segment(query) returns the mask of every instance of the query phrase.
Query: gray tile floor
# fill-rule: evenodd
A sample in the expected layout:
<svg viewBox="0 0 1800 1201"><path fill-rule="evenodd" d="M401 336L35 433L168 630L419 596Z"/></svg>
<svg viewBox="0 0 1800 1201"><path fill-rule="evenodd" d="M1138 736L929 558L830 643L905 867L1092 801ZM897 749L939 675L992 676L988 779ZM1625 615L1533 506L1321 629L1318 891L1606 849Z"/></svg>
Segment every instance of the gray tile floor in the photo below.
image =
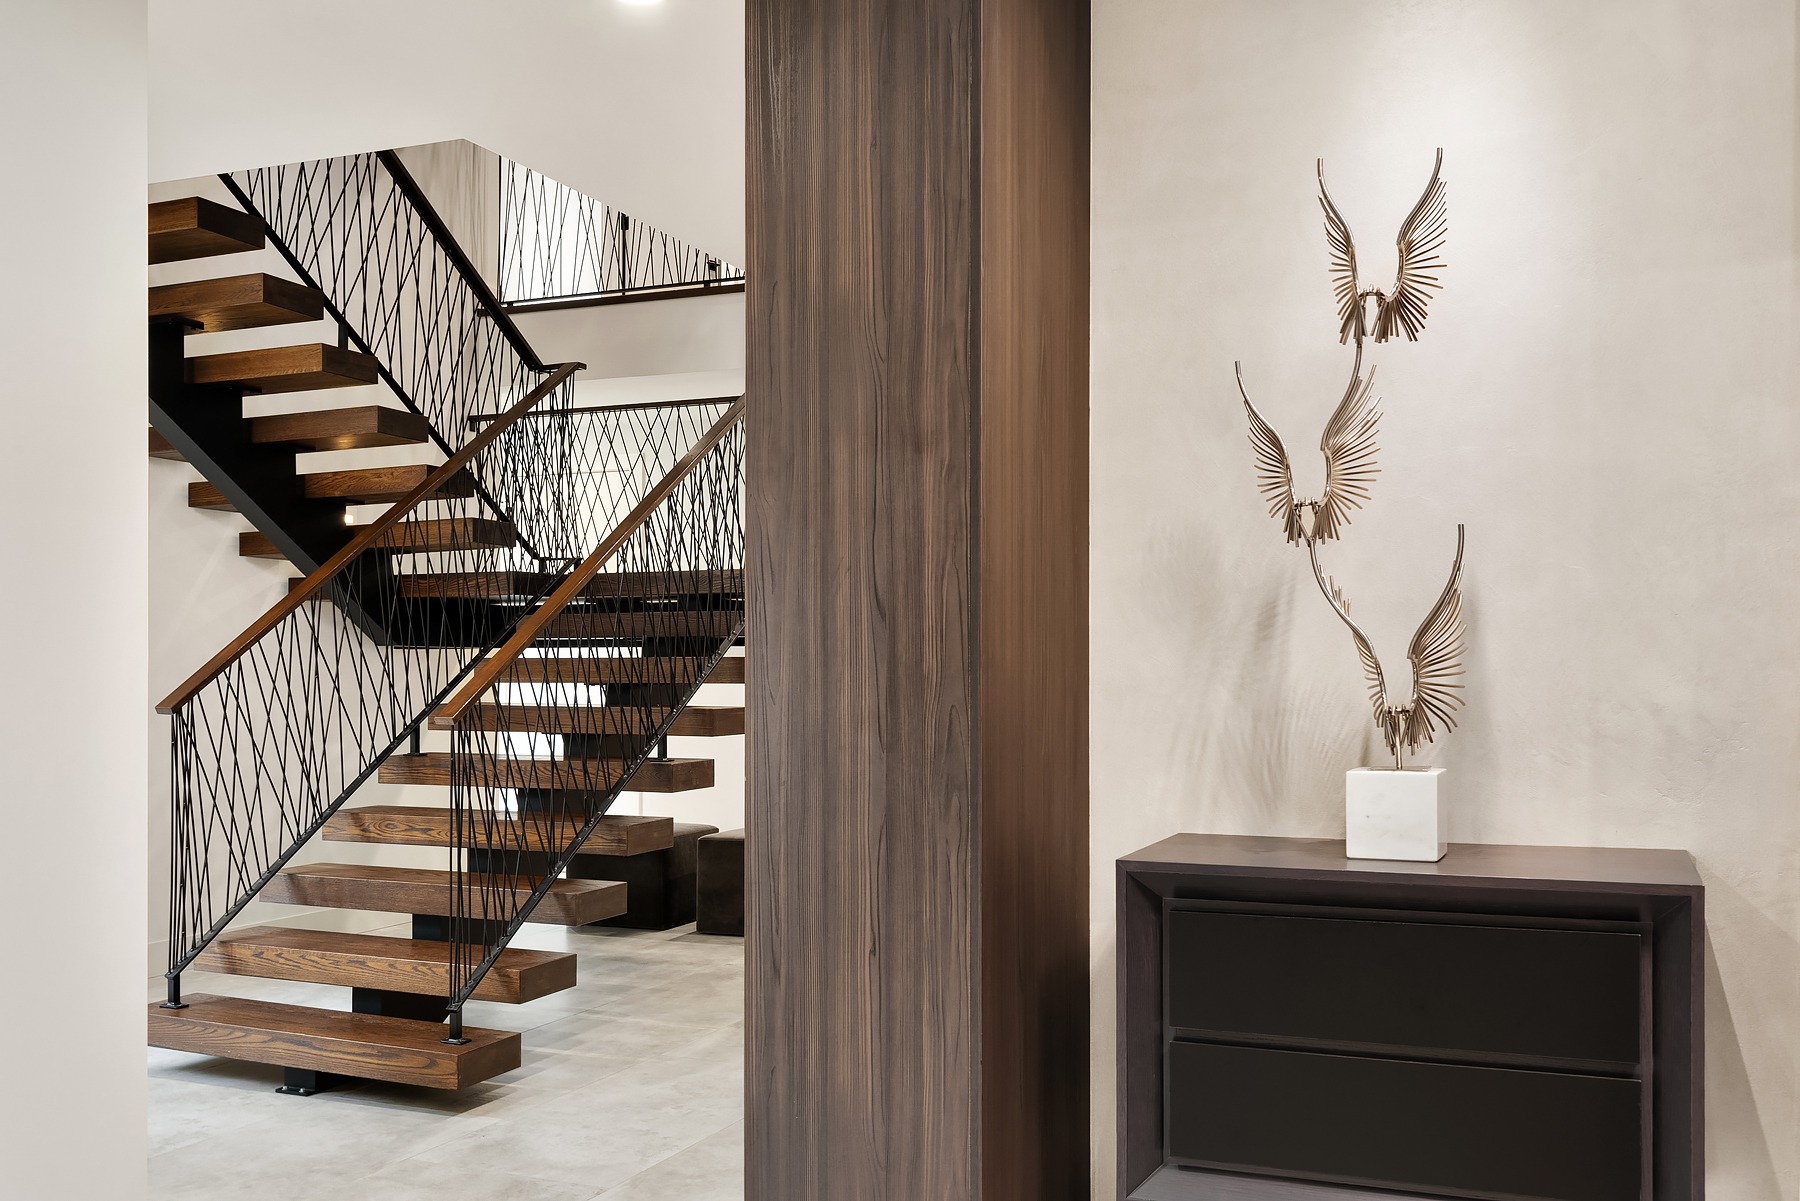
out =
<svg viewBox="0 0 1800 1201"><path fill-rule="evenodd" d="M470 1002L468 1023L524 1031L522 1068L457 1094L370 1083L304 1098L276 1095L280 1069L150 1049L150 1197L172 1201L254 1198L348 1201L650 1201L738 1201L742 1196L743 942L682 931L654 933L531 926L516 944L578 953L579 986L522 1006ZM185 989L347 1009L349 990L190 972Z"/></svg>

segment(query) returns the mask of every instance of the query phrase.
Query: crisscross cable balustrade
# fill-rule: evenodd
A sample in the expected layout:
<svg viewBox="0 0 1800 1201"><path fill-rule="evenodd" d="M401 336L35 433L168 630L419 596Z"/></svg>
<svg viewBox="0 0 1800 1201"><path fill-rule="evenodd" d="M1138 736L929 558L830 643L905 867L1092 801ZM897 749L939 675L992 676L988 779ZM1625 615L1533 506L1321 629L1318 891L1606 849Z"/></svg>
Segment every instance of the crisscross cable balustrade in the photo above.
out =
<svg viewBox="0 0 1800 1201"><path fill-rule="evenodd" d="M346 341L378 361L382 378L404 405L425 417L440 448L449 455L476 432L471 416L502 412L537 385L549 368L541 361L460 247L395 152L381 151L246 170L219 176L244 207L264 219L269 239L302 279L324 295L327 312L339 325ZM490 482L477 471L477 491L490 489Z"/></svg>
<svg viewBox="0 0 1800 1201"><path fill-rule="evenodd" d="M705 288L744 281L742 269L623 213L609 205L509 159L500 158L499 294L507 304L513 305Z"/></svg>
<svg viewBox="0 0 1800 1201"><path fill-rule="evenodd" d="M452 1039L460 1029L461 1006L636 773L655 753L679 713L743 630L743 403L740 398L607 536L431 719L432 728L452 731L452 828L454 832L450 911Z"/></svg>
<svg viewBox="0 0 1800 1201"><path fill-rule="evenodd" d="M169 978L172 998L178 997L179 974L390 754L415 737L426 716L567 577L579 558L543 559L522 550L516 526L527 523L549 547L591 546L613 528L705 434L721 402L580 409L571 405L569 383L578 365L568 363L505 412L470 418L478 431L456 454L294 590L158 706L173 716L172 847ZM469 485L478 472L509 502L509 514Z"/></svg>

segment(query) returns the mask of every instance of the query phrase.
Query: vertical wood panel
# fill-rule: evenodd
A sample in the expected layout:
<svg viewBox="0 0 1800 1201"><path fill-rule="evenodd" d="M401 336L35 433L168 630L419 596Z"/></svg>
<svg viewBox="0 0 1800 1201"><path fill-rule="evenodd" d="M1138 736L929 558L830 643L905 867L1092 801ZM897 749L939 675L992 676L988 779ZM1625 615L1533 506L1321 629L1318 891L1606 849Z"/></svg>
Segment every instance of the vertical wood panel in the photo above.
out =
<svg viewBox="0 0 1800 1201"><path fill-rule="evenodd" d="M747 7L748 150L749 700L747 1197L760 1201L942 1198L1007 1197L1078 1196L1038 1182L1078 1161L1078 1192L1086 1192L1085 343L1085 41L1079 94L1055 110L1081 114L1079 206L1054 206L1042 228L1063 244L1079 219L1078 256L1043 275L984 256L981 241L1036 254L1046 234L1017 232L981 203L993 135L982 126L994 20L1015 21L1034 4L995 17L985 0L751 0ZM1044 198L1024 156L1007 185L1017 204ZM1079 1112L1078 1126L1060 1128L1054 1156L1037 1145L1046 1122ZM1044 90L1005 87L1006 105L1036 104ZM990 1072L1004 1087L983 1088L983 1039L995 1040ZM991 555L986 519L1017 545ZM1044 1061L1068 1055L1067 1078Z"/></svg>
<svg viewBox="0 0 1800 1201"><path fill-rule="evenodd" d="M986 0L982 7L981 109L980 532L980 669L983 1201L1060 1201L1088 1196L1088 717L1087 554L1088 340L1088 8L1086 0Z"/></svg>

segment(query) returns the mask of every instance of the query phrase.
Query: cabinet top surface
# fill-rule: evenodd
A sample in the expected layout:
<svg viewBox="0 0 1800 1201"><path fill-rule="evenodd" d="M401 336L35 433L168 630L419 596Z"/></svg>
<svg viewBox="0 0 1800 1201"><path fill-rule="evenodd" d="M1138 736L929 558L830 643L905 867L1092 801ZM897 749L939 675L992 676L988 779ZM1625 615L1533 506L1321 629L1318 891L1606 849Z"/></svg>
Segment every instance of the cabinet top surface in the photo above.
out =
<svg viewBox="0 0 1800 1201"><path fill-rule="evenodd" d="M1491 885L1508 883L1699 892L1703 887L1692 855L1684 850L1469 844L1451 843L1444 858L1436 863L1347 859L1341 840L1229 835L1179 834L1120 858L1121 867L1139 871L1291 877L1328 875L1339 878L1411 877L1446 885Z"/></svg>

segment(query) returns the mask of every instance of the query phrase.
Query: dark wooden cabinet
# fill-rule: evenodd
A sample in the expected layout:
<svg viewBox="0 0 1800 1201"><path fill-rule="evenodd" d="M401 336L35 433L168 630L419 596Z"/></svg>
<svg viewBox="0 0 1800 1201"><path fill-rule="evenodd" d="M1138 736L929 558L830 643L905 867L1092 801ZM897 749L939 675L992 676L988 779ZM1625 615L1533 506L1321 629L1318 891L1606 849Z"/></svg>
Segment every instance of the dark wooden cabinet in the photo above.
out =
<svg viewBox="0 0 1800 1201"><path fill-rule="evenodd" d="M1702 1196L1702 886L1686 852L1454 845L1443 861L1425 864L1346 860L1337 841L1181 835L1119 862L1120 1197L1138 1201L1321 1199L1391 1194L1545 1201L1685 1201Z"/></svg>

